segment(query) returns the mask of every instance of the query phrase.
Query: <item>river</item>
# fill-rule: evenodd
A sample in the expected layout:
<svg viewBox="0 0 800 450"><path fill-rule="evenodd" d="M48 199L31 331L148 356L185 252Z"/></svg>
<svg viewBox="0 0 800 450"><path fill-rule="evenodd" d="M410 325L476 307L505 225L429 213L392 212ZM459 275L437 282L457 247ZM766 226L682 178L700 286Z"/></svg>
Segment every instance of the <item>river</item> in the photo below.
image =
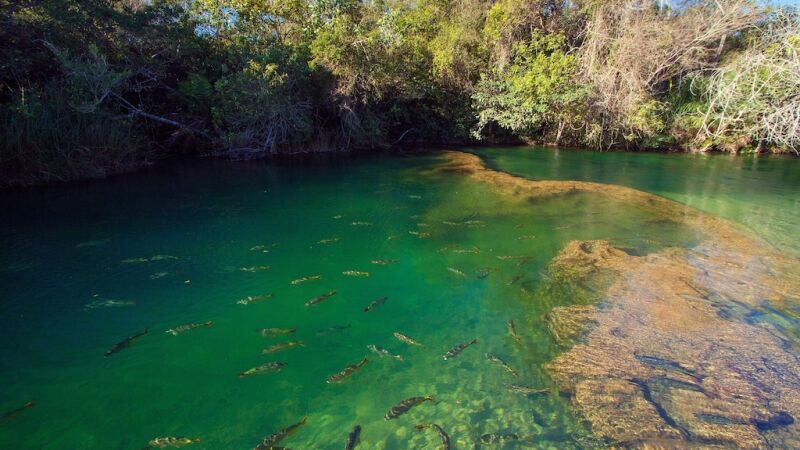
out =
<svg viewBox="0 0 800 450"><path fill-rule="evenodd" d="M765 282L800 256L799 160L787 158L608 153L532 148L476 148L463 153L441 152L336 159L300 164L212 161L162 164L136 173L103 180L0 193L0 328L0 415L0 448L12 449L141 449L159 435L201 438L188 449L253 449L265 437L306 417L306 423L279 444L293 449L341 449L354 425L362 426L360 449L438 448L440 438L431 427L418 432L414 425L436 423L447 432L454 448L601 448L613 442L675 441L744 446L785 446L800 440L794 401L752 400L746 413L718 391L726 376L747 378L737 368L710 370L714 355L689 355L680 349L715 341L718 327L673 330L683 341L665 349L637 330L654 317L648 309L622 320L608 311L631 311L629 279L657 290L663 260L681 278L689 266L708 271L733 254L762 259L767 268L748 271L754 286L782 284L780 289L738 299L712 277L690 281L700 313L713 296L714 319L767 348L785 371L796 369L800 319L794 272ZM599 341L639 339L630 346L629 369L591 371L583 350L597 356ZM639 407L654 413L651 423L668 430L618 430ZM714 398L705 412L689 412L675 391ZM394 404L416 396L433 396L392 421L383 418ZM591 386L599 379L643 388L601 393ZM580 325L583 331L564 340L563 316L582 318ZM368 362L339 383L325 380L366 357ZM777 387L759 378L765 390L799 392L794 378ZM286 364L268 373L238 376L269 361ZM532 185L526 180L595 182L604 184ZM476 339L453 358L443 359L449 349ZM749 355L749 345L732 340L729 348ZM572 241L595 242L570 254ZM580 258L611 248L588 265ZM422 345L403 343L394 333L411 337ZM369 344L387 349L389 356L370 351ZM599 397L625 400L597 406ZM514 321L519 340L509 334L508 321ZM537 392L519 394L509 383ZM671 272L665 271L663 285L670 289ZM290 349L269 347L291 341ZM177 326L199 325L184 332Z"/></svg>

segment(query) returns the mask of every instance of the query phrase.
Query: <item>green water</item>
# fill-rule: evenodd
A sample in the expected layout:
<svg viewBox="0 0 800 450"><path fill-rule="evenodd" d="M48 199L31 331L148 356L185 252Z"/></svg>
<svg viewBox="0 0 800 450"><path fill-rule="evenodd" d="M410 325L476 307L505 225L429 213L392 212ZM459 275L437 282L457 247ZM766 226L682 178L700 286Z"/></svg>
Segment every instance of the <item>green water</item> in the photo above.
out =
<svg viewBox="0 0 800 450"><path fill-rule="evenodd" d="M796 234L800 226L800 161L795 157L712 154L671 154L616 152L594 152L513 147L509 148L483 148L472 150L483 157L491 166L513 174L533 179L574 180L592 181L627 186L653 193L745 225L780 249L795 256L800 256L800 237Z"/></svg>
<svg viewBox="0 0 800 450"><path fill-rule="evenodd" d="M554 307L586 300L551 286L545 272L547 262L570 240L604 238L642 254L666 245L691 246L698 237L680 224L654 220L646 212L595 194L575 194L520 204L461 174L430 172L444 160L436 154L327 161L300 166L215 162L167 165L107 180L0 194L0 328L0 414L36 400L36 406L0 422L0 449L140 449L157 436L202 437L197 449L244 449L254 447L264 437L307 416L308 424L281 444L293 449L341 449L352 426L361 424L363 449L438 448L434 432L416 433L414 424L433 421L448 431L455 448L476 448L475 440L484 433L514 433L530 439L487 448L584 448L593 445L587 431L569 409L569 399L554 392L526 397L507 392L505 382L540 388L553 387L543 366L559 352L545 327L545 314ZM800 179L798 160L774 161L496 149L481 149L494 166L538 178L576 178L632 185L728 216L769 233L776 242L795 242L789 232L800 214L792 194ZM407 397L433 395L437 402L420 405L395 421L382 419L391 406ZM370 362L343 384L326 384L326 378L367 355ZM236 374L269 361L287 362L282 371L239 379ZM146 328L150 331L132 346L108 357L102 355L117 342ZM521 374L519 380L485 359L486 351L499 355ZM165 333L171 327L210 320L215 324L176 336ZM262 349L289 339L306 345L263 356ZM261 337L259 328L298 328L295 334L277 338ZM448 349L475 337L479 341L451 360L441 358ZM137 302L131 306L86 308L87 303L111 299ZM371 343L405 357L402 362L368 352ZM414 337L426 347L408 346L392 337L395 330ZM507 320L514 319L523 342L517 345L506 333ZM307 300L334 289L337 294L321 304L306 308ZM272 299L248 305L236 304L242 298L269 293ZM362 308L381 295L389 299L366 314ZM321 279L292 286L291 280L319 274ZM122 262L157 255L176 257L145 262ZM240 267L271 266L269 270L245 273ZM368 278L343 275L348 270L369 272ZM376 259L397 260L393 265L371 264ZM346 325L343 331L319 332ZM770 217L781 219L773 230ZM497 256L530 257L525 261Z"/></svg>

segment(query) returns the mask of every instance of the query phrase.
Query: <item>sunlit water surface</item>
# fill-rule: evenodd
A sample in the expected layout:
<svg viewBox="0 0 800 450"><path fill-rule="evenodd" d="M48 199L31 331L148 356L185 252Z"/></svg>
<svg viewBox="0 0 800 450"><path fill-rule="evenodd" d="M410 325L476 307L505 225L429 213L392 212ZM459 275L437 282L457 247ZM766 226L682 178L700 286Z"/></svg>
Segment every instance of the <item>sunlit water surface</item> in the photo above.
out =
<svg viewBox="0 0 800 450"><path fill-rule="evenodd" d="M191 449L252 449L262 438L307 416L307 424L280 444L295 449L341 449L353 425L361 424L363 449L438 448L434 431L416 432L414 424L434 422L448 432L455 448L474 448L484 433L516 434L521 440L486 448L587 448L597 444L569 409L569 399L556 391L525 397L507 391L506 382L537 388L553 388L543 366L559 352L547 330L544 315L554 307L581 301L567 290L547 289L546 264L572 239L605 239L641 255L668 245L691 246L698 237L682 225L654 219L641 210L594 194L575 194L523 203L509 199L461 174L432 172L444 159L436 154L329 161L302 166L215 162L169 165L107 180L0 194L0 327L0 415L35 400L36 405L0 422L0 449L142 449L156 436L202 437ZM800 211L794 192L800 178L796 160L616 154L520 149L478 149L494 167L538 179L579 179L622 184L663 195L745 224L791 252L800 249L794 235ZM390 407L407 397L435 396L394 421L383 420ZM326 378L367 355L369 363L342 384L326 384ZM271 361L287 363L282 371L238 379L238 373ZM114 344L145 329L150 332L119 353L103 357ZM214 324L176 336L165 333L169 328L212 320ZM303 341L304 345L264 356L261 350L282 341ZM487 351L498 355L521 374L518 379L485 358ZM452 346L476 338L478 342L449 361L442 357ZM295 333L280 337L261 337L259 328L297 328ZM402 362L369 352L369 343L404 357ZM514 320L523 342L517 345L505 331L508 319ZM425 347L410 346L392 337L397 330L421 342ZM304 306L309 299L333 290L337 294L319 305ZM248 305L236 304L239 299L270 293L272 298ZM382 295L389 299L366 314L362 309ZM136 304L91 307L111 299ZM318 275L321 279L291 285L291 280ZM368 272L369 276L347 276L350 271Z"/></svg>

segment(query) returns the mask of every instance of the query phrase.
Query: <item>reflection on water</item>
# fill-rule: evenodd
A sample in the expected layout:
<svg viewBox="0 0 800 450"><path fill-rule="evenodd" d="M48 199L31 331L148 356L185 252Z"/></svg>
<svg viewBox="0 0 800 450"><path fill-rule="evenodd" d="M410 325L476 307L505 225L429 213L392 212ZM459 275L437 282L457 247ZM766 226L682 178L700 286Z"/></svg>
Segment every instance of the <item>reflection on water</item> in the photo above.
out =
<svg viewBox="0 0 800 450"><path fill-rule="evenodd" d="M100 182L2 194L0 207L11 213L0 221L0 322L7 335L0 343L1 410L8 414L0 425L1 448L142 448L157 437L184 437L189 448L252 448L260 443L302 449L341 449L358 424L359 449L440 448L445 434L455 448L592 448L604 445L576 414L589 415L553 364L586 338L596 305L617 282L613 273L585 271L576 263L566 271L552 271L551 262L573 241L606 240L621 251L620 260L698 246L702 237L697 229L636 204L596 192L574 191L542 198L510 195L455 171L436 172L447 159L442 155L360 160L295 167L225 163L172 166ZM726 310L749 324L769 324L790 342L797 335L796 317L768 301ZM641 353L639 364L674 374L645 383L651 399L676 386L683 392L706 386L671 368L672 359ZM706 422L739 421L723 410L698 411ZM779 422L782 418L764 415L757 420Z"/></svg>

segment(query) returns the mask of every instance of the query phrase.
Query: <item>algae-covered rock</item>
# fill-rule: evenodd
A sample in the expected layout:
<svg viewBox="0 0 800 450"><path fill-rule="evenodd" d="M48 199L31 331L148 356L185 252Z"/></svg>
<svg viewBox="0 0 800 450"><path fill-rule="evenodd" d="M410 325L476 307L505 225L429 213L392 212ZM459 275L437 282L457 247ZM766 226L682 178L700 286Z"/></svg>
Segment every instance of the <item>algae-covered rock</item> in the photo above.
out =
<svg viewBox="0 0 800 450"><path fill-rule="evenodd" d="M671 427L662 420L657 409L642 396L641 390L636 384L616 378L602 378L598 377L578 384L573 397L574 402L580 409L582 416L590 422L595 433L619 442L642 439L678 439L682 437L680 431Z"/></svg>
<svg viewBox="0 0 800 450"><path fill-rule="evenodd" d="M579 342L589 333L596 322L593 318L595 313L596 307L592 305L574 305L566 307L555 307L546 315L546 321L549 331L558 344L562 346L571 346Z"/></svg>
<svg viewBox="0 0 800 450"><path fill-rule="evenodd" d="M562 391L573 394L572 403L576 411L584 417L596 434L622 446L641 448L691 448L695 445L746 448L763 448L776 439L783 446L799 434L793 419L800 413L800 366L797 359L771 330L719 313L718 305L708 299L731 302L738 308L748 308L749 290L738 294L729 289L722 293L706 280L705 270L714 259L706 259L702 270L691 263L688 250L672 249L641 257L611 250L584 251L588 248L609 249L604 244L593 243L591 247L570 243L552 264L568 261L574 267L589 267L580 271L587 280L613 269L618 276L603 295L603 308L569 307L553 310L548 317L548 325L559 342L585 336L579 343L548 364L548 370ZM758 289L764 289L770 282L759 278ZM773 276L765 271L760 277Z"/></svg>
<svg viewBox="0 0 800 450"><path fill-rule="evenodd" d="M575 281L590 281L587 276L606 270L613 270L623 260L628 256L624 251L612 246L607 241L594 240L592 241L571 241L552 261L549 267L549 272L552 277L557 279Z"/></svg>
<svg viewBox="0 0 800 450"><path fill-rule="evenodd" d="M577 307L553 308L546 321L557 342L573 346L548 364L547 369L561 391L570 395L575 412L583 416L595 435L620 448L800 448L800 363L796 351L798 341L791 315L781 311L798 311L797 299L800 288L800 263L736 224L671 200L627 187L579 181L530 180L487 168L476 155L449 151L447 167L488 184L512 198L531 199L564 195L579 191L594 192L653 214L656 219L681 223L697 235L692 248L664 248L645 256L632 255L603 241L573 241L548 266L547 281L539 288L537 298L545 304L549 293L572 297Z"/></svg>

